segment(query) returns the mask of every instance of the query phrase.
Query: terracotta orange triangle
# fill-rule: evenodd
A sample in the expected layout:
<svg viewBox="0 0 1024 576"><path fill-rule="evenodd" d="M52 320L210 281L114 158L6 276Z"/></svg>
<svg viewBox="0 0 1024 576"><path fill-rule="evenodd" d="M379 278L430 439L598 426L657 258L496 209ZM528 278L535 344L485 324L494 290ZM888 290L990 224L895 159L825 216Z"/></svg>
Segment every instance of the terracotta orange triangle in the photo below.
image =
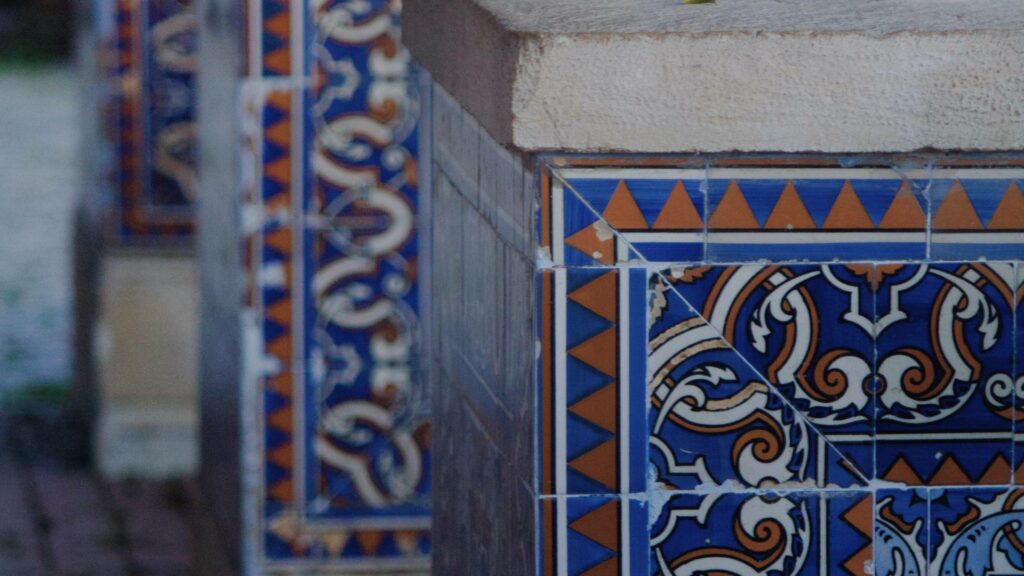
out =
<svg viewBox="0 0 1024 576"><path fill-rule="evenodd" d="M286 431L290 432L294 425L292 408L289 406L285 406L274 411L267 415L267 423L273 428L277 430Z"/></svg>
<svg viewBox="0 0 1024 576"><path fill-rule="evenodd" d="M879 224L879 228L890 230L895 229L910 230L923 229L926 225L926 217L913 191L912 184L905 182L897 193Z"/></svg>
<svg viewBox="0 0 1024 576"><path fill-rule="evenodd" d="M847 181L841 189L823 225L823 229L851 229L855 230L866 229L873 229L874 225L870 217L865 209L851 183Z"/></svg>
<svg viewBox="0 0 1024 576"><path fill-rule="evenodd" d="M687 191L683 182L679 181L673 189L651 228L658 230L703 230L703 221Z"/></svg>
<svg viewBox="0 0 1024 576"><path fill-rule="evenodd" d="M363 530L355 533L355 537L366 556L372 557L376 555L384 538L384 532L372 530Z"/></svg>
<svg viewBox="0 0 1024 576"><path fill-rule="evenodd" d="M267 345L267 350L270 355L282 360L286 360L290 358L292 354L291 340L287 335L276 338Z"/></svg>
<svg viewBox="0 0 1024 576"><path fill-rule="evenodd" d="M960 181L955 181L941 204L934 214L932 222L933 228L939 230L982 230L982 224Z"/></svg>
<svg viewBox="0 0 1024 576"><path fill-rule="evenodd" d="M923 485L923 481L909 465L902 456L897 458L887 472L883 475L883 479L889 481L903 483L912 486L918 486Z"/></svg>
<svg viewBox="0 0 1024 576"><path fill-rule="evenodd" d="M872 534L872 520L874 513L872 496L868 496L861 499L855 504L846 510L841 517L859 532L864 535L870 537Z"/></svg>
<svg viewBox="0 0 1024 576"><path fill-rule="evenodd" d="M273 194L264 200L266 210L271 211L271 212L290 207L290 199L286 189Z"/></svg>
<svg viewBox="0 0 1024 576"><path fill-rule="evenodd" d="M760 228L759 224L737 183L733 180L728 186L721 200L709 220L709 228L723 230L756 229Z"/></svg>
<svg viewBox="0 0 1024 576"><path fill-rule="evenodd" d="M792 183L788 182L768 218L764 227L765 229L774 230L799 229L815 229L816 225Z"/></svg>
<svg viewBox="0 0 1024 576"><path fill-rule="evenodd" d="M607 320L612 322L616 320L617 300L617 282L618 276L616 272L608 272L574 291L568 295L568 298Z"/></svg>
<svg viewBox="0 0 1024 576"><path fill-rule="evenodd" d="M271 91L267 96L267 103L277 109L284 112L290 111L291 103L291 93L286 91L278 91Z"/></svg>
<svg viewBox="0 0 1024 576"><path fill-rule="evenodd" d="M617 479L617 441L612 438L568 462L568 466L574 470L612 490L616 489Z"/></svg>
<svg viewBox="0 0 1024 576"><path fill-rule="evenodd" d="M597 391L585 397L569 407L569 411L583 419L594 424L611 433L615 433L617 429L617 407L618 403L617 388L614 383L610 383Z"/></svg>
<svg viewBox="0 0 1024 576"><path fill-rule="evenodd" d="M294 465L292 443L286 443L286 444L267 451L267 460L272 463L283 468L290 468Z"/></svg>
<svg viewBox="0 0 1024 576"><path fill-rule="evenodd" d="M290 324L292 309L291 302L288 298L284 298L275 302L265 309L266 317L281 326L287 326Z"/></svg>
<svg viewBox="0 0 1024 576"><path fill-rule="evenodd" d="M289 502L293 501L294 497L293 485L291 479L287 479L276 482L267 488L268 495L275 500L282 502Z"/></svg>
<svg viewBox="0 0 1024 576"><path fill-rule="evenodd" d="M350 534L347 532L333 532L329 533L323 534L320 537L325 549L329 556L335 557L339 556L350 538Z"/></svg>
<svg viewBox="0 0 1024 576"><path fill-rule="evenodd" d="M632 193L624 181L620 181L603 213L604 217L608 224L617 230L635 229L649 229L648 224L641 211L636 203Z"/></svg>
<svg viewBox="0 0 1024 576"><path fill-rule="evenodd" d="M574 521L569 527L574 531L615 552L619 552L619 500L611 500L606 503Z"/></svg>
<svg viewBox="0 0 1024 576"><path fill-rule="evenodd" d="M264 30L268 31L286 41L290 34L290 22L288 10L284 10L276 15L264 21Z"/></svg>
<svg viewBox="0 0 1024 576"><path fill-rule="evenodd" d="M413 530L400 530L395 532L394 537L397 546L404 556L411 556L417 553L421 536L420 532Z"/></svg>
<svg viewBox="0 0 1024 576"><path fill-rule="evenodd" d="M613 378L617 376L617 356L616 352L617 340L617 333L616 328L612 327L581 343L569 350L570 355L584 363Z"/></svg>
<svg viewBox="0 0 1024 576"><path fill-rule="evenodd" d="M286 254L290 251L292 238L291 231L287 228L278 228L264 235L264 242L270 247L282 254Z"/></svg>
<svg viewBox="0 0 1024 576"><path fill-rule="evenodd" d="M1019 230L1024 229L1024 195L1015 181L1012 181L996 209L988 225L988 229L993 230Z"/></svg>
<svg viewBox="0 0 1024 576"><path fill-rule="evenodd" d="M973 484L965 472L952 455L948 455L936 471L929 480L929 485L952 485L961 486Z"/></svg>
<svg viewBox="0 0 1024 576"><path fill-rule="evenodd" d="M291 138L291 123L286 117L276 122L269 126L265 127L265 131L268 141L283 147L289 145Z"/></svg>
<svg viewBox="0 0 1024 576"><path fill-rule="evenodd" d="M275 375L269 376L266 383L266 388L271 391L283 396L289 396L293 390L292 385L291 372L287 370Z"/></svg>
<svg viewBox="0 0 1024 576"><path fill-rule="evenodd" d="M276 182L282 184L286 184L290 181L291 175L291 163L289 157L284 157L276 160L264 166L264 173Z"/></svg>
<svg viewBox="0 0 1024 576"><path fill-rule="evenodd" d="M983 485L998 485L1010 482L1011 476L1011 471L1009 463L1001 454L997 454L980 478L977 483Z"/></svg>
<svg viewBox="0 0 1024 576"><path fill-rule="evenodd" d="M604 264L611 264L613 261L613 238L609 238L605 241L600 239L593 225L587 226L566 239L565 243L597 261Z"/></svg>
<svg viewBox="0 0 1024 576"><path fill-rule="evenodd" d="M858 550L854 555L846 559L842 566L851 576L862 576L867 573L866 567L869 566L868 562L873 560L873 545L869 544Z"/></svg>
<svg viewBox="0 0 1024 576"><path fill-rule="evenodd" d="M619 565L619 556L614 556L587 569L578 576L617 576L620 574Z"/></svg>
<svg viewBox="0 0 1024 576"><path fill-rule="evenodd" d="M264 64L269 71L279 74L286 74L290 71L291 57L290 50L286 47L274 51L264 56Z"/></svg>

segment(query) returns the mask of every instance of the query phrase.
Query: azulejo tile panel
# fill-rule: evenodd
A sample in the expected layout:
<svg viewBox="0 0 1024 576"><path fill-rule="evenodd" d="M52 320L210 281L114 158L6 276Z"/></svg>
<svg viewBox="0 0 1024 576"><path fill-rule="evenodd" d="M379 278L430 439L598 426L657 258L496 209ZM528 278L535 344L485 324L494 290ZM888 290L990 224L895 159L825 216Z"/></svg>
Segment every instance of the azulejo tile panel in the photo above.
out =
<svg viewBox="0 0 1024 576"><path fill-rule="evenodd" d="M644 400L631 391L630 384L643 380L645 331L644 323L646 272L608 269L557 269L540 274L541 346L554 352L542 358L540 404L544 413L540 416L541 456L541 491L545 494L629 493L644 487L646 476L646 445L643 422Z"/></svg>
<svg viewBox="0 0 1024 576"><path fill-rule="evenodd" d="M1024 162L1014 158L932 159L744 158L666 158L550 158L541 173L538 398L541 573L546 574L917 574L984 575L1024 573L1016 482L1020 477L1018 368L1023 236L1017 231ZM578 562L559 549L575 531L570 505L598 509L620 500L645 509L649 524L623 529L622 518L606 512L602 525L629 549L604 546Z"/></svg>
<svg viewBox="0 0 1024 576"><path fill-rule="evenodd" d="M103 58L108 87L105 137L111 148L110 182L112 191L110 200L111 224L117 241L128 242L171 241L189 236L194 228L193 206L197 190L195 142L196 70L196 17L190 0L115 0L100 3L97 9L113 11L113 23L104 39Z"/></svg>
<svg viewBox="0 0 1024 576"><path fill-rule="evenodd" d="M842 319L850 296L843 288L853 289L853 302L862 294L854 275L837 266L749 266L701 267L652 274L649 313L648 385L651 389L649 425L652 460L658 471L658 481L671 490L734 484L755 487L782 485L850 486L867 484L872 474L872 430L874 405L870 393L873 354L869 310L863 327ZM691 308L689 302L702 302L700 311ZM855 278L843 285L837 277Z"/></svg>
<svg viewBox="0 0 1024 576"><path fill-rule="evenodd" d="M1013 262L975 262L876 267L877 297L877 396L876 457L880 479L935 485L1009 484L1014 404L1013 383L1014 300L1016 272Z"/></svg>
<svg viewBox="0 0 1024 576"><path fill-rule="evenodd" d="M559 177L552 180L541 221L542 246L548 248L554 263L572 265L637 261L660 262L825 261L1011 259L1017 256L1024 239L1019 232L1024 225L1024 201L1020 168L993 169L789 168L592 168L569 167L558 170Z"/></svg>
<svg viewBox="0 0 1024 576"><path fill-rule="evenodd" d="M246 152L242 162L248 201L243 215L249 261L247 387L261 391L249 404L247 423L255 482L246 508L259 528L251 532L247 573L303 573L307 569L424 573L430 569L430 429L427 390L419 370L420 326L419 248L416 235L418 203L417 161L419 100L406 52L398 42L398 2L327 2L310 5L270 0L246 5L250 21L248 77L244 84Z"/></svg>
<svg viewBox="0 0 1024 576"><path fill-rule="evenodd" d="M677 494L667 501L651 527L651 574L752 574L789 575L864 574L873 557L873 494L865 491L828 492Z"/></svg>
<svg viewBox="0 0 1024 576"><path fill-rule="evenodd" d="M539 558L542 574L644 574L647 570L648 562L645 554L632 553L647 548L646 527L648 520L648 508L646 503L621 496L608 495L604 496L558 497L543 498L539 503L543 546Z"/></svg>

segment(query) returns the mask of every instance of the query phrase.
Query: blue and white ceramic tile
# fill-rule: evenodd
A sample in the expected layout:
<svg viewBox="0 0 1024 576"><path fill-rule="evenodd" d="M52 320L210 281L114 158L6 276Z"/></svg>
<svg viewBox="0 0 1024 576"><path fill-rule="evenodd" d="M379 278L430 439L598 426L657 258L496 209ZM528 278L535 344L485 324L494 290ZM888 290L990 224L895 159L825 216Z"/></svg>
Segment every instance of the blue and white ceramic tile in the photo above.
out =
<svg viewBox="0 0 1024 576"><path fill-rule="evenodd" d="M878 476L887 480L929 485L1008 484L1010 476L1013 395L1014 287L1016 275L1013 263L977 263L884 265L876 266L877 298L876 316L877 344L878 411L876 435Z"/></svg>
<svg viewBox="0 0 1024 576"><path fill-rule="evenodd" d="M759 260L782 261L814 261L925 258L926 252L927 200L912 182L893 171L880 169L722 169L710 169L708 179L708 256L710 260L729 262Z"/></svg>
<svg viewBox="0 0 1024 576"><path fill-rule="evenodd" d="M996 488L952 488L941 490L929 490L929 574L940 576L997 575L1011 575L1024 574L1024 494L1020 489Z"/></svg>
<svg viewBox="0 0 1024 576"><path fill-rule="evenodd" d="M542 494L596 494L612 492L629 493L644 489L646 478L647 444L645 437L645 346L646 272L642 270L620 271L613 269L563 269L542 273L540 301L545 325L551 324L553 334L541 334L542 341L553 338L557 361L541 367L542 412L548 416L540 418Z"/></svg>
<svg viewBox="0 0 1024 576"><path fill-rule="evenodd" d="M555 288L554 277L580 275L580 287L601 278L648 273L645 359L650 471L643 492L633 483L633 497L652 506L650 573L875 574L1022 574L1015 498L1007 495L1024 450L1013 450L1017 397L1015 351L1024 349L1017 331L1020 272L1012 260L1022 255L1018 220L1024 216L1020 169L922 170L774 167L650 168L651 164L673 165L671 158L620 169L577 166L563 160L542 191L539 224L540 246L551 251L539 263L553 280L541 293L541 348L540 388L550 391L558 365L579 360L557 342L556 317L588 343L608 329L608 321L557 312L580 305ZM549 437L567 406L542 407L541 438ZM584 501L606 488L579 482L573 487ZM595 439L573 428L586 448L612 442L611 435ZM544 575L572 573L552 555ZM541 486L557 483L552 467L541 463ZM611 362L612 354L590 354L590 365ZM628 573L619 565L588 564L615 574ZM614 318L636 315L633 301ZM544 536L541 551L551 552L555 542ZM564 525L551 508L546 523ZM654 224L674 222L667 232Z"/></svg>
<svg viewBox="0 0 1024 576"><path fill-rule="evenodd" d="M933 214L931 224L931 258L939 260L983 259L1008 259L1024 257L1024 170L944 170L934 173L929 185Z"/></svg>
<svg viewBox="0 0 1024 576"><path fill-rule="evenodd" d="M875 491L874 502L874 572L863 572L869 574L899 576L927 576L929 559L929 497L928 490L923 488L913 489L879 489Z"/></svg>
<svg viewBox="0 0 1024 576"><path fill-rule="evenodd" d="M543 497L539 503L540 528L542 536L539 540L538 559L540 574L582 576L604 574L633 574L640 575L648 573L648 507L645 502L622 496Z"/></svg>
<svg viewBox="0 0 1024 576"><path fill-rule="evenodd" d="M753 266L676 269L651 276L649 366L651 458L661 487L672 490L738 484L753 487L784 485L848 486L866 483L872 474L872 401L863 384L870 373L871 339L867 338L860 351L845 347L823 351L820 358L808 343L818 305L805 293L802 300L787 289L800 290L796 281L786 286L784 281L802 278L797 271ZM768 319L773 296L780 318ZM808 282L821 270L807 269ZM701 301L701 315L690 306ZM816 371L812 359L823 366Z"/></svg>
<svg viewBox="0 0 1024 576"><path fill-rule="evenodd" d="M252 1L245 12L262 33L250 38L247 92L258 103L254 169L258 176L248 217L259 219L257 240L247 245L260 289L251 298L262 338L258 363L263 393L249 433L259 435L264 482L249 509L260 522L258 541L249 541L250 563L260 573L303 573L308 566L334 570L424 571L429 567L431 470L429 402L419 366L421 301L417 239L418 177L417 165L419 97L410 80L408 54L398 43L398 1L326 2L296 10L286 0ZM305 20L300 27L291 20L300 14Z"/></svg>
<svg viewBox="0 0 1024 576"><path fill-rule="evenodd" d="M570 170L560 171L552 184L553 190L552 202L554 234L553 257L556 263L575 265L608 264L642 259L654 262L698 262L704 258L705 229L704 216L705 197L704 170L647 169L643 170Z"/></svg>
<svg viewBox="0 0 1024 576"><path fill-rule="evenodd" d="M95 4L95 9L113 11L114 26L101 25L103 49L109 52L99 59L106 67L105 138L113 148L114 164L111 175L113 196L110 200L116 241L130 243L176 242L188 237L194 229L193 205L198 191L195 118L196 96L197 29L193 3L189 0L114 0ZM96 22L107 21L105 15Z"/></svg>
<svg viewBox="0 0 1024 576"><path fill-rule="evenodd" d="M1014 349L1015 351L1013 368L1016 397L1014 417L1014 439L1013 484L1019 486L1024 484L1024 439L1024 304L1024 265L1019 260L1016 265L1014 309L1015 327Z"/></svg>
<svg viewBox="0 0 1024 576"><path fill-rule="evenodd" d="M864 490L838 493L811 492L763 493L698 493L674 495L664 503L651 527L651 574L758 574L774 576L817 576L866 573L873 557L872 526L873 494Z"/></svg>

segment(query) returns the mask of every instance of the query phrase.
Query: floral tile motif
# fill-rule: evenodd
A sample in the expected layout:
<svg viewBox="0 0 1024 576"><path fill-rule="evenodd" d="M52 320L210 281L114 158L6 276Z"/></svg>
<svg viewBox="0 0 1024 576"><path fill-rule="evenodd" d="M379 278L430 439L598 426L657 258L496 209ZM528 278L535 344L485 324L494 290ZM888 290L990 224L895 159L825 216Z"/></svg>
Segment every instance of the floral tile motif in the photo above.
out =
<svg viewBox="0 0 1024 576"><path fill-rule="evenodd" d="M930 575L983 575L1024 574L1024 493L1018 489L951 488L943 490L930 490L929 510L931 522L929 529Z"/></svg>
<svg viewBox="0 0 1024 576"><path fill-rule="evenodd" d="M672 269L651 277L649 355L652 461L659 463L662 481L677 489L736 481L752 487L796 482L824 486L865 484L873 473L873 400L869 389L873 364L873 343L870 313L858 324L848 313L869 292L855 273L842 266L747 266L708 266ZM732 454L731 460L716 455Z"/></svg>
<svg viewBox="0 0 1024 576"><path fill-rule="evenodd" d="M917 489L881 489L876 491L874 509L874 574L896 576L927 576L929 559L929 496L927 488Z"/></svg>
<svg viewBox="0 0 1024 576"><path fill-rule="evenodd" d="M1024 298L1018 260L1024 255L1017 219L1022 172L1021 168L949 169L848 168L833 159L805 165L794 159L763 168L758 159L723 161L682 158L645 158L621 169L611 160L586 158L577 165L556 158L551 173L541 176L539 290L542 309L540 331L540 436L545 439L566 433L572 440L541 446L540 486L568 501L606 497L611 485L573 480L565 456L577 444L588 454L597 446L622 446L626 428L578 428L579 416L554 401L558 373L590 399L623 356L622 331L608 331L629 322L632 340L646 338L647 350L629 357L629 373L618 388L644 397L648 471L645 482L630 481L628 496L651 507L648 574L756 573L771 574L999 575L1024 573L1014 483L1024 468L1024 433L1014 421L1024 411L1015 358L1023 348L1017 304ZM556 535L569 520L557 514L558 496L542 507L544 574L627 574L623 563L595 553L578 566L558 561ZM592 303L581 309L570 293L618 277L620 308L605 319ZM633 327L641 305L646 311L643 327Z"/></svg>
<svg viewBox="0 0 1024 576"><path fill-rule="evenodd" d="M99 21L113 20L114 24L102 37L107 88L105 140L112 148L113 164L110 175L115 241L131 243L151 243L155 241L173 241L188 237L193 231L193 206L197 191L195 142L196 70L196 20L191 0L115 0L98 4L96 9L113 11L112 15L97 15Z"/></svg>
<svg viewBox="0 0 1024 576"><path fill-rule="evenodd" d="M878 419L876 429L878 476L883 479L917 485L1007 484L1010 480L1013 408L1013 365L1015 268L1012 263L978 263L884 265L876 266L873 281L877 283L876 329L877 339Z"/></svg>
<svg viewBox="0 0 1024 576"><path fill-rule="evenodd" d="M619 496L543 497L539 503L539 514L542 535L538 555L541 576L563 575L584 576L607 574L648 574L647 538L648 512L646 502Z"/></svg>
<svg viewBox="0 0 1024 576"><path fill-rule="evenodd" d="M1019 170L997 171L943 171L930 181L929 188L933 207L931 257L937 259L951 259L980 258L995 259L1020 257L1024 219L1024 177Z"/></svg>
<svg viewBox="0 0 1024 576"><path fill-rule="evenodd" d="M300 574L312 566L329 570L422 573L429 568L431 467L429 401L418 365L420 292L417 229L418 192L417 165L419 95L410 76L407 52L397 43L399 2L323 2L299 12L281 0L251 1L245 11L263 33L249 38L249 79L243 87L247 157L243 161L248 204L243 215L250 278L247 296L250 329L246 386L261 387L262 394L248 407L246 436L262 469L260 485L249 492L248 512L260 523L250 534L248 560L258 573ZM303 13L303 27L290 21Z"/></svg>
<svg viewBox="0 0 1024 576"><path fill-rule="evenodd" d="M644 344L646 340L643 324L646 294L646 272L641 270L622 272L612 269L559 269L540 273L539 283L541 314L540 336L542 347L555 351L541 359L540 374L541 387L540 450L541 489L542 494L595 494L613 492L628 493L643 489L646 477L645 399L636 393L644 379Z"/></svg>
<svg viewBox="0 0 1024 576"><path fill-rule="evenodd" d="M651 527L651 574L661 575L692 574L760 574L773 576L862 575L869 568L873 555L872 527L873 494L864 490L838 493L789 492L677 494L665 502Z"/></svg>

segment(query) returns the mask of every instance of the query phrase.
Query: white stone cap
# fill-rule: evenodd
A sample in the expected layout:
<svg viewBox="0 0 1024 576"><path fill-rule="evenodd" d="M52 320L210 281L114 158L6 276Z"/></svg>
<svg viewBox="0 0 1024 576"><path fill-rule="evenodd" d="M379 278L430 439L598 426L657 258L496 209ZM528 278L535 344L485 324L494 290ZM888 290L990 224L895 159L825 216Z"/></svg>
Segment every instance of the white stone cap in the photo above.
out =
<svg viewBox="0 0 1024 576"><path fill-rule="evenodd" d="M501 143L527 151L713 152L742 151L902 152L920 150L1024 150L1024 0L720 0L715 4L684 5L680 0L404 0L403 35L415 58Z"/></svg>

